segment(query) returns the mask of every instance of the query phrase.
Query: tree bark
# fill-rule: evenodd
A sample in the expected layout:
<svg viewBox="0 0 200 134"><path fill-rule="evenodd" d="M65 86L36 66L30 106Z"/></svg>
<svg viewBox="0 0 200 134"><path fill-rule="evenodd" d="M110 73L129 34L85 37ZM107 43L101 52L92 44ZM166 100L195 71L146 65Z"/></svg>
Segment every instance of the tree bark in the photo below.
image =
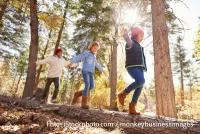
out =
<svg viewBox="0 0 200 134"><path fill-rule="evenodd" d="M64 27L66 17L67 13L68 3L66 0L66 4L63 16L63 21L60 28L58 35L58 36L55 47L54 52L53 56L55 53L56 49L60 46L60 42L62 35L62 34Z"/></svg>
<svg viewBox="0 0 200 134"><path fill-rule="evenodd" d="M16 90L15 88L15 93L17 93L18 89L21 79L22 76L24 72L24 70L20 72L20 75L18 80Z"/></svg>
<svg viewBox="0 0 200 134"><path fill-rule="evenodd" d="M16 71L14 78L11 88L13 91L14 88L17 76L17 72Z"/></svg>
<svg viewBox="0 0 200 134"><path fill-rule="evenodd" d="M192 87L190 87L190 101L192 101Z"/></svg>
<svg viewBox="0 0 200 134"><path fill-rule="evenodd" d="M181 101L181 105L184 106L184 85L183 72L183 63L184 62L180 61L180 65L181 69L180 67L181 75L181 88L180 95Z"/></svg>
<svg viewBox="0 0 200 134"><path fill-rule="evenodd" d="M111 47L111 62L110 77L110 86L111 90L110 95L110 110L114 110L116 111L118 110L117 105L116 89L117 83L117 48L118 44L117 43L116 38L114 38L114 42ZM118 26L116 23L115 28L115 37L117 37L118 33Z"/></svg>
<svg viewBox="0 0 200 134"><path fill-rule="evenodd" d="M29 54L29 60L27 74L24 90L22 98L28 97L32 97L34 88L35 88L35 79L36 69L36 65L35 63L37 59L38 47L38 25L37 8L37 0L29 0L30 4L30 12L31 20L30 24L31 32L31 40Z"/></svg>
<svg viewBox="0 0 200 134"><path fill-rule="evenodd" d="M111 63L110 78L110 86L111 90L110 95L110 110L117 110L117 100L116 93L117 77L117 45L116 43L118 42L114 42L114 44L110 47L112 48L111 51Z"/></svg>
<svg viewBox="0 0 200 134"><path fill-rule="evenodd" d="M0 2L0 23L1 21L7 7L9 0L2 0L2 2Z"/></svg>
<svg viewBox="0 0 200 134"><path fill-rule="evenodd" d="M43 60L45 56L49 45L49 43L51 36L52 30L50 30L48 37L48 38L45 48L43 52L42 58ZM36 88L38 86L39 82L40 75L42 70L43 65L40 65L38 71L37 70L36 83Z"/></svg>
<svg viewBox="0 0 200 134"><path fill-rule="evenodd" d="M21 79L22 75L23 76L25 69L25 63L24 61L23 65L20 70L20 74L18 80L15 90L15 96L17 93L18 89Z"/></svg>
<svg viewBox="0 0 200 134"><path fill-rule="evenodd" d="M166 24L165 11L165 0L158 0L160 1L155 0L151 0L152 15L153 35L153 39L154 59L154 68L156 96L156 107L157 115L161 115L171 117L176 117L177 115L175 104L175 95L173 81L171 68L170 55L169 49L168 34L168 29Z"/></svg>
<svg viewBox="0 0 200 134"><path fill-rule="evenodd" d="M190 101L192 101L192 84L191 75L190 77L190 81L189 85L190 89L189 88L190 92Z"/></svg>

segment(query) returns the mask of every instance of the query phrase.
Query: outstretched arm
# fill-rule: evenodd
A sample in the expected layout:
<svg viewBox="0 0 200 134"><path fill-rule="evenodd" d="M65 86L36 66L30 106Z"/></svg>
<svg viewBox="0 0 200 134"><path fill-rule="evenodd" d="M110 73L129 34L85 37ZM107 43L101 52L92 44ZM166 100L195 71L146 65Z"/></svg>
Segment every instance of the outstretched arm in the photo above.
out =
<svg viewBox="0 0 200 134"><path fill-rule="evenodd" d="M89 55L89 52L88 51L84 51L84 52L74 57L69 61L72 63L78 63L79 62Z"/></svg>
<svg viewBox="0 0 200 134"><path fill-rule="evenodd" d="M36 65L40 65L49 63L50 61L50 57L47 58L42 60L38 60L36 61Z"/></svg>
<svg viewBox="0 0 200 134"><path fill-rule="evenodd" d="M128 31L129 30L125 29L124 30L123 36L128 46L128 48L131 48L132 46L132 42L130 38L129 39Z"/></svg>
<svg viewBox="0 0 200 134"><path fill-rule="evenodd" d="M67 61L65 60L64 66L67 67L69 67L71 63L69 62L71 61Z"/></svg>
<svg viewBox="0 0 200 134"><path fill-rule="evenodd" d="M96 67L99 71L104 72L104 70L102 66L96 61L95 64Z"/></svg>

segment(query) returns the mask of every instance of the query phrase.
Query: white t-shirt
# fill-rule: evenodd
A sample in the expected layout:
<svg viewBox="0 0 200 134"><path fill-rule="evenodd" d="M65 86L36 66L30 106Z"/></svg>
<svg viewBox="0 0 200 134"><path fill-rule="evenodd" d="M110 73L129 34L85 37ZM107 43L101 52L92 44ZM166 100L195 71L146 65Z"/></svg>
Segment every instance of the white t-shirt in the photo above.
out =
<svg viewBox="0 0 200 134"><path fill-rule="evenodd" d="M62 74L63 67L68 66L69 63L62 57L60 58L56 56L51 56L43 60L39 60L35 63L38 65L45 64L49 64L48 76L46 77L51 78L60 77Z"/></svg>

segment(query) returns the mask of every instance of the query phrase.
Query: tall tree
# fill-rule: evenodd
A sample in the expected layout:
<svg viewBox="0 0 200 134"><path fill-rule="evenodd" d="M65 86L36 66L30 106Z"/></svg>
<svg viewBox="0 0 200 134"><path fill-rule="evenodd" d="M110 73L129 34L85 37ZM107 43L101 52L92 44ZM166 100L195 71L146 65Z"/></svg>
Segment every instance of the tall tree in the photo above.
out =
<svg viewBox="0 0 200 134"><path fill-rule="evenodd" d="M190 68L190 72L188 76L189 78L189 82L188 80L187 86L189 86L189 98L191 101L193 97L191 96L193 96L192 91L193 90L196 83L198 83L197 74L195 69L193 65L191 65Z"/></svg>
<svg viewBox="0 0 200 134"><path fill-rule="evenodd" d="M63 18L60 29L58 35L58 36L55 47L54 52L55 54L56 49L59 47L62 35L62 34L64 27L66 18L68 5L68 1L66 1L66 3L64 11Z"/></svg>
<svg viewBox="0 0 200 134"><path fill-rule="evenodd" d="M112 37L112 42L110 44L110 52L109 67L108 72L109 70L110 86L110 104L109 108L110 110L114 110L118 111L117 102L117 83L118 79L117 70L117 50L118 46L117 39L119 36L120 20L119 22L121 16L120 15L121 10L118 10L121 4L121 0L116 0L116 1L112 3L113 2L109 1L113 4L112 7L112 25L109 27L113 27L113 30L110 36Z"/></svg>
<svg viewBox="0 0 200 134"><path fill-rule="evenodd" d="M27 74L24 90L22 98L23 96L23 98L27 97L31 97L33 93L33 89L35 88L35 80L36 68L36 64L33 63L35 63L37 59L38 47L38 25L37 8L37 0L30 0L30 19L31 37L30 47L29 54L29 60Z"/></svg>
<svg viewBox="0 0 200 134"><path fill-rule="evenodd" d="M189 65L190 61L186 59L186 53L184 48L181 44L181 43L183 39L179 36L178 35L177 42L174 47L174 72L179 75L180 81L180 86L181 84L180 91L181 104L183 107L184 103L184 78L188 76L190 72Z"/></svg>
<svg viewBox="0 0 200 134"><path fill-rule="evenodd" d="M19 75L19 76L16 86L15 91L15 95L17 93L18 89L21 79L24 75L24 74L27 64L26 63L28 54L27 56L27 50L25 51L21 53L20 52L20 57L18 58L17 71L17 75Z"/></svg>
<svg viewBox="0 0 200 134"><path fill-rule="evenodd" d="M74 32L74 36L72 40L73 47L79 51L80 51L86 48L85 44L86 46L90 40L91 41L97 40L103 42L109 41L109 35L108 35L111 29L110 27L111 23L110 18L111 8L108 6L104 6L104 0L79 0L77 11L78 17L77 15L78 20L76 22L76 27ZM79 45L74 45L74 44L78 44Z"/></svg>
<svg viewBox="0 0 200 134"><path fill-rule="evenodd" d="M177 115L175 104L175 95L173 82L171 66L170 59L169 45L168 38L168 29L166 23L165 13L165 9L166 1L164 0L158 0L160 1L155 0L151 0L152 19L153 37L154 60L155 81L156 97L156 109L157 115L159 115L171 117L176 117Z"/></svg>
<svg viewBox="0 0 200 134"><path fill-rule="evenodd" d="M110 89L111 87L110 96L110 110L117 110L117 99L116 95L117 79L117 46L118 46L116 38L115 39L114 37L113 42L111 45L111 57L110 62L111 60L110 64L111 62L110 67L111 67L110 70ZM119 24L115 24L115 37L117 37L118 33L118 27L117 25Z"/></svg>
<svg viewBox="0 0 200 134"><path fill-rule="evenodd" d="M18 54L18 56L20 52L25 50L27 48L27 44L26 42L28 30L25 24L26 24L27 16L27 5L25 1L26 0L11 0L13 1L9 1L9 7L8 5L5 11L4 10L3 18L1 21L0 38L1 41L0 44L2 46L0 50L4 59L7 58L12 59L10 58L15 57L17 56L13 54Z"/></svg>

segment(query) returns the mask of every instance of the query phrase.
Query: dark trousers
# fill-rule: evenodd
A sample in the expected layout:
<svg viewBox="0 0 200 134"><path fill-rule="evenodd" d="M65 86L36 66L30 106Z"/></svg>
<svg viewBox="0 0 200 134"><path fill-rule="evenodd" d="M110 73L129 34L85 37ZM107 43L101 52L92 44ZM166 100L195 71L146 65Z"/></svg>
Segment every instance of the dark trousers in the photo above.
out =
<svg viewBox="0 0 200 134"><path fill-rule="evenodd" d="M45 99L47 96L49 92L50 86L52 83L53 82L55 86L55 89L52 97L52 101L54 98L55 100L58 94L59 88L59 77L54 77L56 78L47 78L47 80L44 91L42 98L43 99Z"/></svg>

